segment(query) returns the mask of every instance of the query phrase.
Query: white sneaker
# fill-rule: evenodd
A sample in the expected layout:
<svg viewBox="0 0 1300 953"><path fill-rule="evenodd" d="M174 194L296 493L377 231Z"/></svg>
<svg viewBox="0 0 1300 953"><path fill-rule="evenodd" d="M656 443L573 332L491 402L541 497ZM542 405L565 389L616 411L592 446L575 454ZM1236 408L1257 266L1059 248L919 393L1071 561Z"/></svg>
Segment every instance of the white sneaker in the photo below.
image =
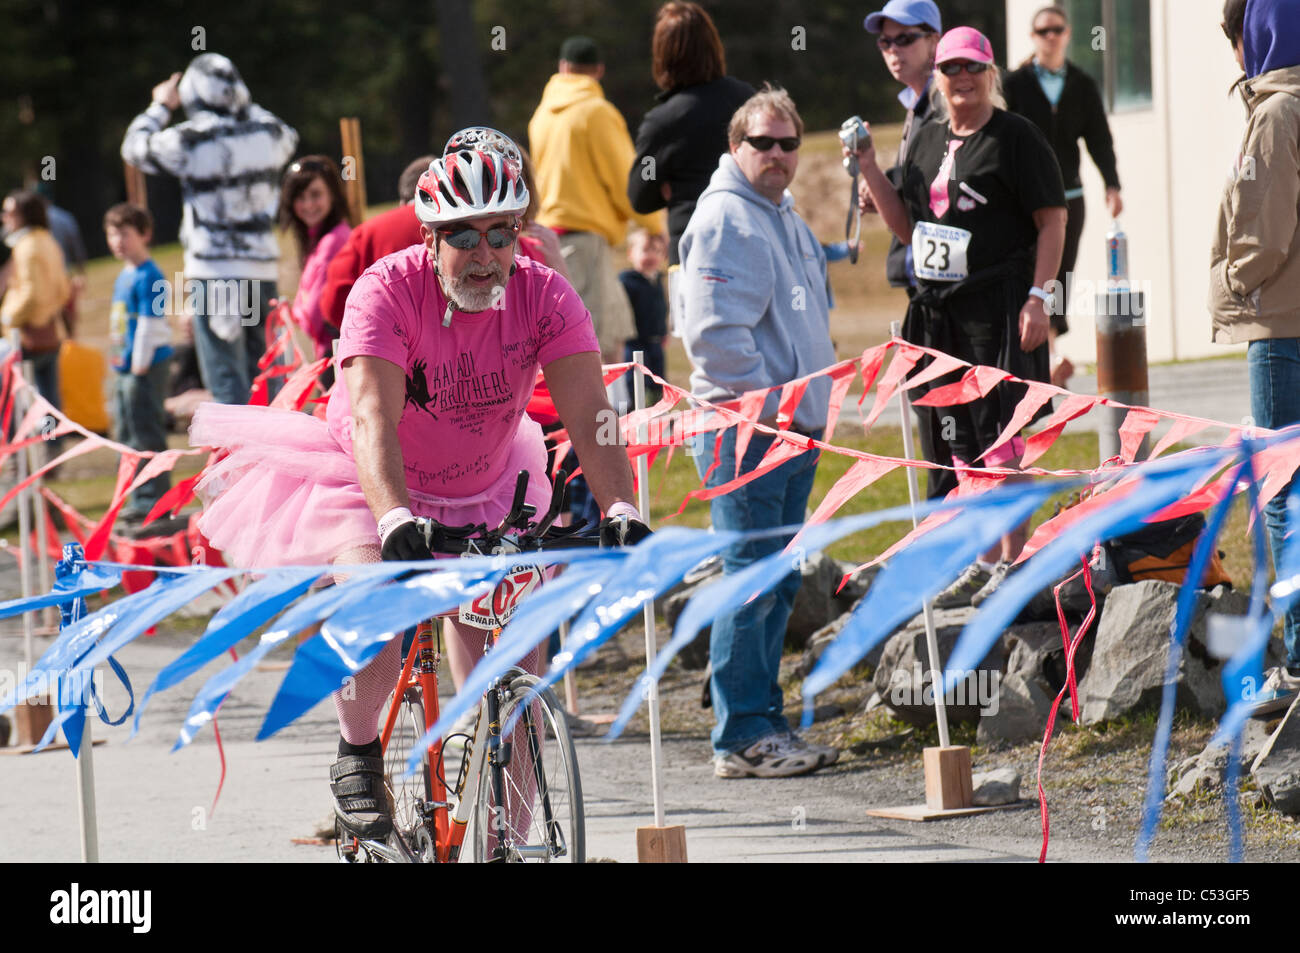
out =
<svg viewBox="0 0 1300 953"><path fill-rule="evenodd" d="M841 751L833 746L822 745L805 738L793 730L788 734L793 746L807 750L819 756L823 767L831 765L837 762Z"/></svg>
<svg viewBox="0 0 1300 953"><path fill-rule="evenodd" d="M1291 675L1285 666L1279 666L1268 671L1265 681L1256 697L1252 714L1256 716L1270 714L1288 708L1300 690L1300 676Z"/></svg>
<svg viewBox="0 0 1300 953"><path fill-rule="evenodd" d="M716 757L714 761L716 777L723 778L762 777L786 777L809 773L822 767L822 757L807 747L793 743L789 734L774 734L758 740L744 750Z"/></svg>

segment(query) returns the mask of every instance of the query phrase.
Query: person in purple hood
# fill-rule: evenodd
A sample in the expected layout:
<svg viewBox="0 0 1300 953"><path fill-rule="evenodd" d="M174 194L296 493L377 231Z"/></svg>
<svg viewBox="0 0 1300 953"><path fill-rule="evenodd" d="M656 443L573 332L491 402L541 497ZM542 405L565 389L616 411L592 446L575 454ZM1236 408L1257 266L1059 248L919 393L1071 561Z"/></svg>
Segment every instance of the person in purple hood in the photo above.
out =
<svg viewBox="0 0 1300 953"><path fill-rule="evenodd" d="M1235 86L1245 102L1247 120L1240 153L1222 199L1213 248L1209 305L1213 320L1213 340L1227 344L1248 342L1248 364L1253 419L1259 428L1280 429L1300 422L1300 190L1300 29L1300 0L1227 0L1223 27L1245 72ZM1257 697L1256 715L1287 707L1300 689L1300 608L1289 610L1284 622L1285 662L1270 671ZM1286 503L1290 483L1265 506L1265 518L1275 567L1279 566L1286 532Z"/></svg>

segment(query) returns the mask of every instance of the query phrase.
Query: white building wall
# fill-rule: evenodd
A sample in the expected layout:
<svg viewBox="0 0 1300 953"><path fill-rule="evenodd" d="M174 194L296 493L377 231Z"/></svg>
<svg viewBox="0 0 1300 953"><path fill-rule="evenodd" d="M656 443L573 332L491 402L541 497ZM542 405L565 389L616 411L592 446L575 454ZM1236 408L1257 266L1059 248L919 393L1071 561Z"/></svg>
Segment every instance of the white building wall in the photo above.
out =
<svg viewBox="0 0 1300 953"><path fill-rule="evenodd" d="M1244 128L1244 111L1239 96L1227 94L1239 71L1220 28L1222 0L1151 0L1152 106L1110 115L1125 209L1120 222L1129 239L1130 277L1148 291L1148 357L1151 362L1226 355L1241 349L1212 344L1206 304L1210 247L1219 199ZM1076 267L1076 279L1099 284L1105 280L1105 235L1110 224L1104 205L1104 183L1085 150L1081 171L1088 211ZM1032 14L1044 4L1040 0L1006 0L1008 35L1002 63L1018 64L1033 52L1029 29ZM1071 333L1060 340L1060 349L1077 363L1096 359L1092 314L1071 310ZM1093 36L1094 23L1072 23L1075 36ZM1075 309L1081 302L1076 289Z"/></svg>

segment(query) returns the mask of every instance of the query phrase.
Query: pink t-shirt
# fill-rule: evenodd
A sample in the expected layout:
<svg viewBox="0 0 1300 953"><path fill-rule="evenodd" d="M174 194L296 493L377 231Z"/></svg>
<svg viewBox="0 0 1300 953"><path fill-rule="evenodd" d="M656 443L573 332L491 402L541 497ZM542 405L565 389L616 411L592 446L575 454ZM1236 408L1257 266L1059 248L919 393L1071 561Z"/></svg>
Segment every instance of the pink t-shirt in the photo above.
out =
<svg viewBox="0 0 1300 953"><path fill-rule="evenodd" d="M329 339L324 330L324 319L321 312L320 299L325 286L328 266L330 262L347 241L351 228L347 221L341 221L330 231L322 236L304 262L301 276L293 304L293 311L299 322L318 345L318 354L328 353Z"/></svg>
<svg viewBox="0 0 1300 953"><path fill-rule="evenodd" d="M450 327L441 326L447 303L423 245L402 250L377 261L360 277L347 299L337 351L339 365L352 356L367 355L383 358L402 368L406 376L406 402L397 428L409 490L455 499L481 493L501 479L517 432L523 422L538 368L570 354L599 350L590 315L569 283L546 266L519 255L499 307L476 313L454 312ZM350 397L346 385L334 387L326 413L330 432L351 453L352 422Z"/></svg>

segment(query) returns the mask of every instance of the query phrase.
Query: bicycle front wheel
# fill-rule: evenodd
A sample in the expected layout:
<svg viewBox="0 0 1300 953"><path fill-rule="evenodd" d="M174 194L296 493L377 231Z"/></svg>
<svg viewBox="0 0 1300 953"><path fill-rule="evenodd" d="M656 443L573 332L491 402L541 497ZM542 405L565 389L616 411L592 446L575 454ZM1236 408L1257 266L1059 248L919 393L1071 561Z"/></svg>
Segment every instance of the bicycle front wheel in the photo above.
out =
<svg viewBox="0 0 1300 953"><path fill-rule="evenodd" d="M501 769L503 793L500 806L496 802L493 768L484 761L479 777L473 816L475 862L500 860L510 862L585 863L585 816L576 754L563 709L550 689L537 692L538 677L521 673L499 689L501 696L500 724L503 728L517 718L513 731L501 740L511 742L510 762Z"/></svg>
<svg viewBox="0 0 1300 953"><path fill-rule="evenodd" d="M400 839L401 843L392 843L394 847L423 862L433 862L431 823L426 820L427 806L432 800L430 766L427 751L414 775L403 779L408 753L425 731L425 719L422 694L418 688L409 686L399 701L395 694L390 696L389 705L401 705L384 757L385 776L392 796L393 814L393 833L390 840Z"/></svg>

